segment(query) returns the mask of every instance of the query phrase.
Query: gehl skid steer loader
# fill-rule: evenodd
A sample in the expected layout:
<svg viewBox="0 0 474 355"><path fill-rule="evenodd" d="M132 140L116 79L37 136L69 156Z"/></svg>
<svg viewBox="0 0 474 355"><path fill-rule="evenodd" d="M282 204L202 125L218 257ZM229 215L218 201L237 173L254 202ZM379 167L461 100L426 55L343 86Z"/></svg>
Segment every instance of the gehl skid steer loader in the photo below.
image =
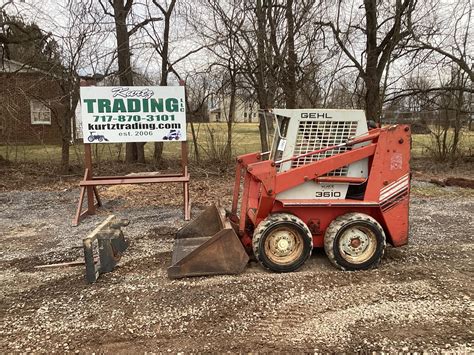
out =
<svg viewBox="0 0 474 355"><path fill-rule="evenodd" d="M410 158L410 128L406 125L395 125L369 130L364 112L357 110L273 109L272 114L275 118L274 137L271 151L266 153L253 153L239 156L237 160L232 209L225 215L214 206L210 207L193 221L179 230L176 236L171 265L168 270L169 278L222 274L234 274L242 271L252 255L267 269L277 272L291 272L301 267L310 256L313 248L323 247L332 264L343 270L364 270L378 265L384 253L386 241L396 247L406 244L408 239L408 211L410 184L409 162Z"/></svg>

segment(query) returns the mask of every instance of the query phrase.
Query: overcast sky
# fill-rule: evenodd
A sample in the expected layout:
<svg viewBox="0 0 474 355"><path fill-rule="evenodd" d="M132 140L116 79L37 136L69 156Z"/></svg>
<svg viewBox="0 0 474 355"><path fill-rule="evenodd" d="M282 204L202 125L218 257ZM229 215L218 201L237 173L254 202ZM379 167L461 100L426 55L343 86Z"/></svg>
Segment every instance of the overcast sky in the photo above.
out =
<svg viewBox="0 0 474 355"><path fill-rule="evenodd" d="M22 2L16 0L6 8L9 13L19 12L25 18L35 22L45 31L53 33L59 42L68 31L68 13L65 9L68 0L26 0ZM133 65L150 77L158 80L160 61L154 50L144 48L149 40L148 36L142 32L138 32L131 40L133 57L132 58ZM191 49L199 47L201 41L180 17L175 17L172 28L171 37L171 60L178 58ZM453 0L443 0L436 3L436 14L423 10L424 2L418 2L417 16L438 16L441 21L440 31L448 31L458 19L452 16L454 8L461 2ZM178 71L183 74L205 68L209 60L209 52L202 51L191 56L177 66ZM96 42L100 40L100 48L96 50L111 54L116 45L112 19L105 17L106 26L111 30L107 36L102 35ZM423 59L422 63L413 74L434 80L439 80L439 73L432 70L429 64L435 57L431 56ZM405 72L409 62L400 61L391 67L392 77L397 78ZM85 59L81 72L83 74L91 74L95 71L101 71L110 60L108 56L101 67L95 68L88 64ZM358 58L365 45L363 37L357 37L353 43L361 42L355 49ZM359 11L358 3L348 1L346 5L347 15L353 11ZM135 16L145 16L146 7L140 5ZM191 16L195 16L200 7L197 3L192 3ZM473 44L469 47L472 54L474 45L471 31L469 40ZM159 12L155 12L153 16L160 16ZM139 4L149 0L139 0ZM151 6L152 11L156 11L155 6ZM160 32L161 26L160 22L157 27ZM330 66L323 69L330 71ZM342 56L343 62L348 60ZM3 4L7 0L0 0ZM466 17L460 21L467 21ZM441 43L447 47L448 43ZM171 74L170 79L174 78Z"/></svg>
<svg viewBox="0 0 474 355"><path fill-rule="evenodd" d="M14 0L14 4L10 4L5 8L9 14L20 14L23 18L36 23L46 32L51 32L58 42L62 43L62 38L68 34L68 21L67 0ZM146 48L151 41L146 33L138 32L131 38L132 56L132 65L151 78L158 80L161 61L153 49ZM184 55L190 50L199 47L198 40L179 18L175 18L170 35L170 57L172 61ZM198 70L207 64L206 54L202 52L193 55L179 63L175 68L184 76L186 72ZM103 21L105 25L104 28L108 28L110 32L106 39L103 34L100 38L100 50L104 53L112 53L116 45L112 18L106 17ZM108 61L104 60L104 66L95 69L85 61L80 74L91 74L96 71L100 71L110 60L110 55ZM146 7L139 5L147 0L141 0L136 7L134 15L137 21L146 16ZM161 17L161 15L154 6L150 6L154 16ZM157 31L162 32L162 22L156 24ZM0 3L5 4L8 0L0 0ZM170 80L174 79L174 75L170 75Z"/></svg>

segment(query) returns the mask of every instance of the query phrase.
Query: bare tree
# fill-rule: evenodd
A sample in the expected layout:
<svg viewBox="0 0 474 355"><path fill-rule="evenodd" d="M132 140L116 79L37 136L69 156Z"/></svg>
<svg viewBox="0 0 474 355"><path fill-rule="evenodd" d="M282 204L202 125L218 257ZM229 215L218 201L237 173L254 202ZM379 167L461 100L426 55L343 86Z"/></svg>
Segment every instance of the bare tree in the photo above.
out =
<svg viewBox="0 0 474 355"><path fill-rule="evenodd" d="M173 13L174 8L176 4L176 0L171 0L166 8L159 3L155 0L153 0L154 5L159 9L164 18L163 40L159 42L159 37L156 31L154 26L153 28L155 35L154 39L155 43L154 49L157 50L161 58L161 69L160 86L168 86L169 64L169 38L171 22L171 17ZM154 149L154 161L157 162L161 161L164 146L163 142L155 142Z"/></svg>
<svg viewBox="0 0 474 355"><path fill-rule="evenodd" d="M320 61L311 56L313 47L318 41L318 35L322 32L315 28L311 20L316 8L316 1L310 0L296 2L289 0L282 2L267 0L258 0L254 2L240 2L235 6L241 6L246 21L239 32L239 54L241 58L241 72L257 97L257 101L261 109L268 109L278 105L283 105L288 108L296 108L301 104L314 98L316 91L311 89L318 83L308 84L307 79L318 71ZM259 129L262 151L268 151L267 132L267 115L261 113Z"/></svg>
<svg viewBox="0 0 474 355"><path fill-rule="evenodd" d="M239 38L239 32L243 25L244 19L242 11L236 6L216 0L208 0L207 3L212 12L212 19L209 25L200 24L206 30L201 33L208 41L212 42L216 40L215 44L209 46L209 50L213 53L217 60L210 66L219 68L222 76L222 83L219 91L223 94L223 102L226 103L225 97L229 97L228 104L228 108L224 106L228 110L225 116L227 124L227 139L222 156L223 160L227 162L231 160L232 152L232 128L235 120L235 116L237 97L238 83L241 67L240 62L240 58L237 54L239 50L238 44Z"/></svg>
<svg viewBox="0 0 474 355"><path fill-rule="evenodd" d="M194 123L202 121L207 115L207 105L209 97L213 94L212 76L207 72L202 72L200 73L193 73L188 75L185 80L186 84L186 103L188 115L190 119L189 121L193 140L193 151L195 160L199 165L201 162L198 138L198 132L196 131Z"/></svg>
<svg viewBox="0 0 474 355"><path fill-rule="evenodd" d="M413 35L414 41L409 47L415 50L421 50L432 53L436 53L443 57L449 61L454 63L464 72L469 76L471 82L474 82L474 52L472 49L474 45L474 36L472 28L472 20L474 4L471 0L461 0L451 4L448 9L444 8L436 8L443 5L432 6L432 12L437 15L432 16L431 21L423 26L412 26L411 30ZM438 13L444 10L448 13L442 14Z"/></svg>
<svg viewBox="0 0 474 355"><path fill-rule="evenodd" d="M131 53L130 38L138 31L151 22L162 21L162 17L154 17L150 15L138 22L134 22L129 28L127 20L130 16L134 4L134 0L106 0L99 0L99 3L102 8L104 13L114 19L117 45L118 73L120 85L127 86L133 86L133 73L131 63ZM136 162L145 163L144 143L126 143L126 157L125 159L127 163Z"/></svg>
<svg viewBox="0 0 474 355"><path fill-rule="evenodd" d="M58 79L60 89L62 93L61 103L63 101L64 111L62 116L58 121L61 130L62 150L61 166L63 172L67 172L69 165L69 150L70 142L73 136L71 130L75 116L75 109L78 104L80 96L79 90L80 86L80 81L79 70L89 63L86 60L91 52L96 52L101 43L99 33L101 26L102 17L97 13L92 1L69 0L64 12L68 14L67 18L68 22L64 28L65 32L57 36L61 46L61 65L54 70Z"/></svg>
<svg viewBox="0 0 474 355"><path fill-rule="evenodd" d="M365 86L365 107L368 118L380 122L383 98L381 96L381 84L384 73L395 49L410 37L410 28L412 21L412 16L417 0L396 0L394 4L390 3L381 4L374 0L364 0L363 13L358 13L353 4L351 9L343 8L343 4L339 2L335 10L335 19L331 21L318 21L320 25L329 28L337 44L357 70L359 76L363 79ZM358 48L355 38L365 38L365 48ZM323 16L329 16L331 10Z"/></svg>

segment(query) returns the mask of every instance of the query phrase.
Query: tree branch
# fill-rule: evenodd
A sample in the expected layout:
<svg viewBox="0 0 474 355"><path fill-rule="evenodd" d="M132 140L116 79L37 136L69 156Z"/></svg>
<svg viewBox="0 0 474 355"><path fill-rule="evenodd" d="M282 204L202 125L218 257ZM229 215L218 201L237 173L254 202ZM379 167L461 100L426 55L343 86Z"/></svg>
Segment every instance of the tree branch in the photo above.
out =
<svg viewBox="0 0 474 355"><path fill-rule="evenodd" d="M147 25L147 24L151 22L155 22L163 20L163 18L159 17L150 17L152 18L148 18L141 22L135 25L128 33L129 36L131 36L140 29Z"/></svg>

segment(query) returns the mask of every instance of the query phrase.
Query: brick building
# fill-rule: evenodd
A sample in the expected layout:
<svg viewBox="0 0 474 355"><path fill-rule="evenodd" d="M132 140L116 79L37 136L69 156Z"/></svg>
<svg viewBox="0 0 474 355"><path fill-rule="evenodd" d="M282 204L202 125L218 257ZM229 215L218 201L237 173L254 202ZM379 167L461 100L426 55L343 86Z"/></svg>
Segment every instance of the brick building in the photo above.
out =
<svg viewBox="0 0 474 355"><path fill-rule="evenodd" d="M0 66L0 145L7 144L61 144L61 121L68 103L65 99L59 84L59 80L52 74L15 61L4 59Z"/></svg>

